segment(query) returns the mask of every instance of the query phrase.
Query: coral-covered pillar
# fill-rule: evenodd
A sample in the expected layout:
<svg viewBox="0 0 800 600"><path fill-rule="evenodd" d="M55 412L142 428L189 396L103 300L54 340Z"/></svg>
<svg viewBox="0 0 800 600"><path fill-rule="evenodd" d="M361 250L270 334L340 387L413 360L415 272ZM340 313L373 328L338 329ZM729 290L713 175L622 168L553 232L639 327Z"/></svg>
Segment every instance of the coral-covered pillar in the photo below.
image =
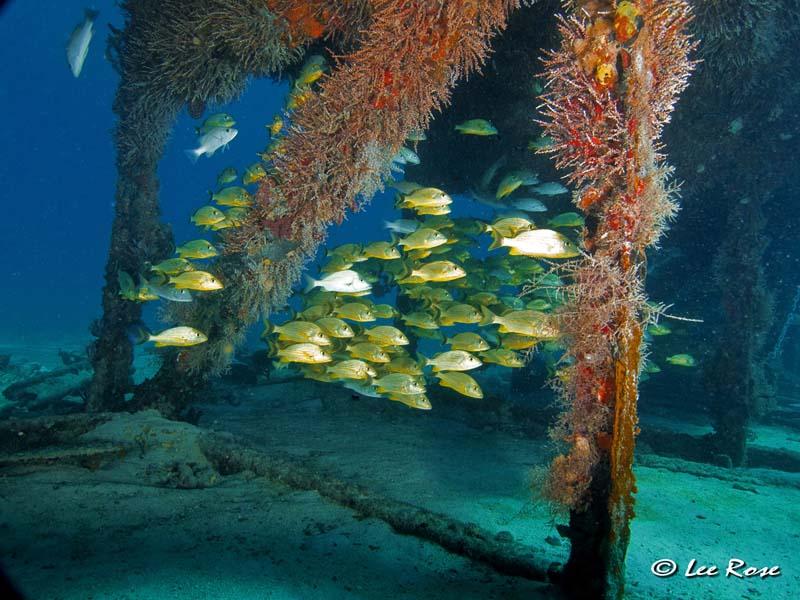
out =
<svg viewBox="0 0 800 600"><path fill-rule="evenodd" d="M102 300L103 314L91 329L96 338L90 349L94 375L89 391L87 409L94 411L158 406L166 414L174 414L186 400L185 390L193 389L199 380L176 370L181 366L174 354L166 353L157 379L137 389L134 401L123 402L127 393L133 392L132 371L133 349L125 331L141 317L141 306L120 296L119 274L122 270L136 280L147 273L146 263L159 261L173 252L172 233L160 220L156 169L174 121L184 104L195 119L201 117L207 103L225 103L241 93L249 76L278 72L295 57L286 39L290 36L294 48L308 41L301 31L289 36L285 23L266 9L264 0L205 0L197 3L180 0L126 0L120 4L126 19L124 30L113 29L108 42L109 58L121 77L113 108L119 119L115 133L118 176L115 211Z"/></svg>
<svg viewBox="0 0 800 600"><path fill-rule="evenodd" d="M560 315L571 366L561 372L558 384L568 408L553 433L570 447L552 463L546 490L553 499L571 509L570 525L562 530L573 546L563 576L564 588L575 598L623 597L624 565L634 501L633 455L637 428L638 374L642 351L642 327L654 316L645 296L646 248L656 242L676 208L673 189L668 185L670 170L659 151L658 139L690 71L688 55L693 45L684 30L689 17L689 8L682 0L592 1L570 3L574 15L561 19L562 46L546 58L548 84L545 99L545 130L553 139L557 166L569 170L569 181L577 187L573 200L587 216L583 237L585 257L570 266L569 300Z"/></svg>
<svg viewBox="0 0 800 600"><path fill-rule="evenodd" d="M118 175L113 222L102 297L103 315L91 326L95 339L90 347L90 356L94 372L87 399L87 411L121 410L124 406L125 395L133 390L133 348L126 329L141 318L141 305L121 297L118 276L123 271L135 277L147 271L145 264L169 254L173 248L171 230L161 222L158 194L157 165L163 151L171 124L182 103L182 99L166 94L156 97L146 85L147 76L142 73L149 66L135 50L143 45L141 35L158 11L153 2L129 0L123 7L128 16L125 31L114 30L109 42L110 57L121 78L114 104L114 110L119 119L115 133Z"/></svg>
<svg viewBox="0 0 800 600"><path fill-rule="evenodd" d="M751 418L763 414L768 407L773 394L769 366L771 360L768 354L767 337L773 323L774 316L772 295L765 281L764 268L764 253L768 243L761 190L756 190L748 197L731 199L731 208L726 227L726 235L715 256L714 265L715 282L720 291L724 320L721 324L714 351L704 370L704 378L710 401L709 408L715 432L706 438L708 445L708 458L717 464L737 467L746 464L748 430Z"/></svg>
<svg viewBox="0 0 800 600"><path fill-rule="evenodd" d="M105 273L105 284L102 297L103 317L93 325L92 333L97 337L89 350L94 372L87 399L87 411L118 410L122 408L125 394L132 390L132 368L133 350L126 333L127 327L141 319L141 308L139 304L120 298L117 280L119 271L136 273L145 271L145 263L169 253L171 249L171 233L160 223L154 161L150 167L143 165L140 172L121 171L117 187L115 215Z"/></svg>

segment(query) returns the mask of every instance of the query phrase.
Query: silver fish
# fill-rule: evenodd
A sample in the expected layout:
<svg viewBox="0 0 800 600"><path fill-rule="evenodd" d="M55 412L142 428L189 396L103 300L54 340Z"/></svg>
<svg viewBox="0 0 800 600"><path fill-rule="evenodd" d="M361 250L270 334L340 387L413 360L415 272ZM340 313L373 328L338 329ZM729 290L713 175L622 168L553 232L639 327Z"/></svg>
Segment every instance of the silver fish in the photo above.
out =
<svg viewBox="0 0 800 600"><path fill-rule="evenodd" d="M89 46L93 36L93 29L94 21L99 13L98 11L90 9L85 9L85 17L83 22L76 26L71 35L66 48L66 55L72 73L76 78L79 77L89 50Z"/></svg>
<svg viewBox="0 0 800 600"><path fill-rule="evenodd" d="M487 190L490 186L491 183L499 168L505 164L507 158L505 154L498 159L489 167L486 170L483 174L481 179L480 186L481 190Z"/></svg>
<svg viewBox="0 0 800 600"><path fill-rule="evenodd" d="M396 233L405 234L412 233L418 229L420 224L417 221L409 219L400 219L393 221L384 221L384 228Z"/></svg>
<svg viewBox="0 0 800 600"><path fill-rule="evenodd" d="M380 393L378 393L372 385L363 384L353 381L347 381L342 383L343 387L355 392L360 395L368 397L378 398L382 397Z"/></svg>
<svg viewBox="0 0 800 600"><path fill-rule="evenodd" d="M530 186L538 184L540 181L537 173L531 171L526 169L514 171L514 175L521 181L523 186Z"/></svg>
<svg viewBox="0 0 800 600"><path fill-rule="evenodd" d="M545 196L552 196L561 195L569 192L568 189L559 183L555 182L546 182L531 188L534 193Z"/></svg>
<svg viewBox="0 0 800 600"><path fill-rule="evenodd" d="M495 198L491 195L486 194L473 189L469 192L472 199L477 202L485 205L495 209L502 209L507 208L507 205L494 199Z"/></svg>
<svg viewBox="0 0 800 600"><path fill-rule="evenodd" d="M511 200L511 204L513 207L526 212L547 212L547 207L542 201L532 198L527 197L525 198L516 198Z"/></svg>
<svg viewBox="0 0 800 600"><path fill-rule="evenodd" d="M401 163L406 164L416 165L420 164L420 159L418 155L413 151L405 146L401 146L399 150L398 155L404 159Z"/></svg>
<svg viewBox="0 0 800 600"><path fill-rule="evenodd" d="M163 299L175 302L192 302L193 300L191 293L188 289L176 289L172 287L163 285L159 285L152 282L147 282L146 285L151 292Z"/></svg>
<svg viewBox="0 0 800 600"><path fill-rule="evenodd" d="M199 138L199 145L196 149L191 149L184 151L192 162L196 162L200 156L205 155L209 157L213 155L217 150L221 148L225 149L230 142L237 136L239 130L232 128L225 128L219 127L211 130Z"/></svg>
<svg viewBox="0 0 800 600"><path fill-rule="evenodd" d="M306 275L307 288L306 286L306 293L310 292L313 288L318 287L330 292L336 292L354 294L371 291L371 285L363 279L360 274L352 270L344 270L329 274L318 281Z"/></svg>

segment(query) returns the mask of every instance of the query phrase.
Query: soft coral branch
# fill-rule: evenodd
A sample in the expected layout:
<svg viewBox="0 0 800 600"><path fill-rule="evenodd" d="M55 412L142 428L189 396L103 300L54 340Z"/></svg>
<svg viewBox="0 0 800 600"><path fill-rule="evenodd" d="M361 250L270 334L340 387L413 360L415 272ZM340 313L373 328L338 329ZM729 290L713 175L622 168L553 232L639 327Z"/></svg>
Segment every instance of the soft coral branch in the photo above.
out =
<svg viewBox="0 0 800 600"><path fill-rule="evenodd" d="M426 129L433 114L448 101L451 88L455 81L478 68L488 52L490 39L505 23L508 13L517 3L513 0L491 0L487 2L444 0L433 2L375 0L372 5L372 20L359 49L340 60L333 74L323 79L319 91L293 114L293 124L274 160L276 175L263 183L257 195L258 201L245 225L229 235L228 249L256 251L263 241L263 231L278 219L291 219L291 238L299 242L307 253L313 252L328 224L341 221L347 212L359 207L359 197L370 197L388 174L389 161L413 129Z"/></svg>

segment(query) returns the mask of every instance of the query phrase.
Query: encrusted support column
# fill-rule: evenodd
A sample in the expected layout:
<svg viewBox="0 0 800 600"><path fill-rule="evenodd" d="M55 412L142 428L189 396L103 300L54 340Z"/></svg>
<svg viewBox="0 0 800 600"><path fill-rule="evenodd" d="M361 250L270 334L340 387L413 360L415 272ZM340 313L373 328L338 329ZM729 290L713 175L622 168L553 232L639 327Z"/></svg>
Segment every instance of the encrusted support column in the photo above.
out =
<svg viewBox="0 0 800 600"><path fill-rule="evenodd" d="M572 281L567 287L568 301L559 314L571 365L562 371L556 384L568 409L552 432L556 439L568 445L568 451L554 459L546 486L547 495L570 510L570 525L561 529L573 546L563 574L563 586L574 598L621 598L624 593L624 567L634 503L633 455L637 430L638 375L642 352L642 327L657 316L645 296L646 248L656 242L677 209L674 186L669 184L670 172L657 141L692 67L687 55L694 46L685 32L690 10L682 0L591 0L569 2L573 15L561 19L562 47L546 57L545 130L553 139L557 166L569 170L568 180L577 187L573 202L587 215L583 238L585 256L565 268Z"/></svg>
<svg viewBox="0 0 800 600"><path fill-rule="evenodd" d="M105 283L102 294L102 317L92 325L92 332L96 339L89 350L94 372L87 400L87 410L94 412L122 409L125 395L133 389L132 373L133 347L127 336L127 328L141 319L141 304L120 297L119 273L123 271L130 274L146 273L146 264L171 253L173 241L170 229L161 223L156 169L171 122L180 105L167 106L146 116L130 110L126 100L130 91L123 84L118 93L115 109L120 119L116 134L120 155L118 159L118 178L110 246L105 271ZM142 135L141 131L148 131L149 137L141 136L142 144L126 153L122 153L122 145L130 133L135 140Z"/></svg>
<svg viewBox="0 0 800 600"><path fill-rule="evenodd" d="M171 232L160 220L157 167L174 120L185 104L194 118L200 118L208 102L227 102L242 92L248 76L274 72L289 62L293 56L287 44L284 26L257 0L127 0L122 7L127 19L124 30L113 29L108 44L109 55L121 78L114 105L118 120L115 136L118 174L115 211L102 300L103 316L93 325L92 332L96 338L89 350L94 372L86 408L91 411L116 410L126 407L125 394L133 391L132 376L133 349L127 335L127 328L140 319L141 305L120 296L119 274L123 270L135 279L147 271L147 264L170 255L174 249ZM162 370L173 372L176 366L175 355L167 353Z"/></svg>

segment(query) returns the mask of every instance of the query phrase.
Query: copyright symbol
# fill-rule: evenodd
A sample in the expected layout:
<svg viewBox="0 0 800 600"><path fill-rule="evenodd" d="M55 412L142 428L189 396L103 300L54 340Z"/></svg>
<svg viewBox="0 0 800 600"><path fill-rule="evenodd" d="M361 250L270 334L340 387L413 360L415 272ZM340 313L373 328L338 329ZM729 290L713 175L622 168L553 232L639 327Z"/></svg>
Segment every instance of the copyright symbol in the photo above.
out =
<svg viewBox="0 0 800 600"><path fill-rule="evenodd" d="M667 558L656 560L651 566L651 572L658 577L670 577L676 573L678 568L676 562Z"/></svg>

